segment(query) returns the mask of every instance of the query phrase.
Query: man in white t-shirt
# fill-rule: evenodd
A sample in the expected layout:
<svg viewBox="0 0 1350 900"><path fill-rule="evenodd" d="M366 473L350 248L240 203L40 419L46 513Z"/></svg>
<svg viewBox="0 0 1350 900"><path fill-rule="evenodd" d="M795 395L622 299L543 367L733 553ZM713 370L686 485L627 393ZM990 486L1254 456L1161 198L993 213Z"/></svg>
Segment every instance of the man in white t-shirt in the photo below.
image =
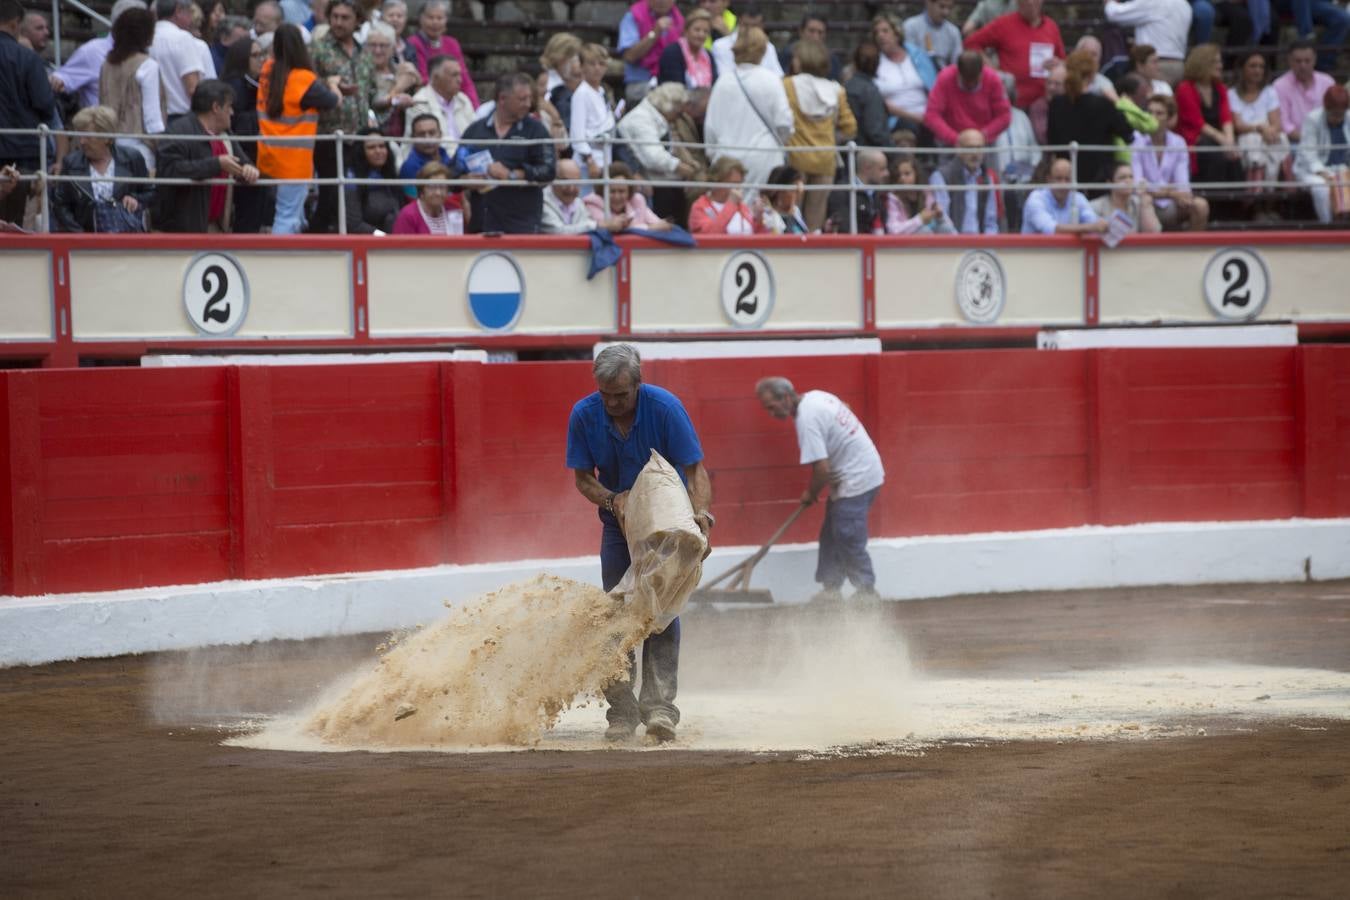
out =
<svg viewBox="0 0 1350 900"><path fill-rule="evenodd" d="M735 71L734 50L740 29L753 27L764 28L764 16L759 3L743 3L738 5L737 30L725 36L713 41L710 52L720 77L724 74ZM780 78L785 74L776 49L773 44L769 42L758 64Z"/></svg>
<svg viewBox="0 0 1350 900"><path fill-rule="evenodd" d="M855 599L877 600L876 580L867 546L868 535L867 516L884 480L884 470L877 449L854 412L835 395L817 390L798 395L789 379L774 375L757 381L756 392L762 406L777 419L794 419L802 464L811 466L809 483L801 498L802 505L813 505L823 488L831 488L819 538L818 562L815 579L824 586L814 600L837 601L845 578L855 584Z"/></svg>
<svg viewBox="0 0 1350 900"><path fill-rule="evenodd" d="M198 40L187 30L191 25L192 0L156 0L155 11L158 19L152 44L149 53L160 67L167 104L167 111L170 122L190 112L192 95L200 80L215 78L216 74L208 52L205 57L198 46Z"/></svg>

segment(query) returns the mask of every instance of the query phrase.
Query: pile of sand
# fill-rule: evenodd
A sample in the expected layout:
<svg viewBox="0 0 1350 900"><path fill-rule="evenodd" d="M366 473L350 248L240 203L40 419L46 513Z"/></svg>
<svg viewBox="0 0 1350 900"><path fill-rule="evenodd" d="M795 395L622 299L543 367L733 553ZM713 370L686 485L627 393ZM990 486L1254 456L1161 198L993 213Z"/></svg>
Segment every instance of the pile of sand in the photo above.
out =
<svg viewBox="0 0 1350 900"><path fill-rule="evenodd" d="M438 748L531 744L541 737L579 696L598 693L606 682L627 677L627 656L650 631L648 618L592 585L547 575L508 586L452 611L445 619L386 647L375 669L359 677L305 718L301 730L335 748Z"/></svg>

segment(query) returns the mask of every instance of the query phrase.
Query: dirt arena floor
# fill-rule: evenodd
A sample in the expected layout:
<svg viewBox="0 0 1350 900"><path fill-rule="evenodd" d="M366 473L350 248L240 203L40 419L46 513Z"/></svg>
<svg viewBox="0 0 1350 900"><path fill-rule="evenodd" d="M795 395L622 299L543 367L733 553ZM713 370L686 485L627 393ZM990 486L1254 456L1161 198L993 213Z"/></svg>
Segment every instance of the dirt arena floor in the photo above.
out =
<svg viewBox="0 0 1350 900"><path fill-rule="evenodd" d="M0 670L0 897L585 896L614 897L847 896L980 897L1344 897L1350 894L1350 720L1302 713L1266 718L1196 712L1174 730L1153 737L1074 740L938 740L916 748L858 747L831 753L705 751L688 749L490 753L314 753L267 751L223 745L225 709L282 713L377 642L371 636L190 654L163 654ZM1023 677L1136 665L1217 663L1350 673L1350 582L982 596L885 604L883 617L905 640L914 672L944 678ZM784 627L811 623L812 609L774 608L686 616L686 666L720 633L773 636ZM199 704L160 705L167 687L191 683L207 670L216 693ZM1334 690L1320 702L1350 703ZM699 711L684 705L692 728Z"/></svg>

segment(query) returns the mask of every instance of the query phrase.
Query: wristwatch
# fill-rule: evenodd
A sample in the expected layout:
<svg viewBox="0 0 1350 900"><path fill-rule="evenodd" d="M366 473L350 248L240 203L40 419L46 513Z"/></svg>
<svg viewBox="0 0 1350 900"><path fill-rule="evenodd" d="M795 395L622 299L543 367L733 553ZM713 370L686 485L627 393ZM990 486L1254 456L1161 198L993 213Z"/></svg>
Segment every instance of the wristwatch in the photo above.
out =
<svg viewBox="0 0 1350 900"><path fill-rule="evenodd" d="M648 40L654 40L658 37L656 30L652 29L647 33L646 38Z"/></svg>

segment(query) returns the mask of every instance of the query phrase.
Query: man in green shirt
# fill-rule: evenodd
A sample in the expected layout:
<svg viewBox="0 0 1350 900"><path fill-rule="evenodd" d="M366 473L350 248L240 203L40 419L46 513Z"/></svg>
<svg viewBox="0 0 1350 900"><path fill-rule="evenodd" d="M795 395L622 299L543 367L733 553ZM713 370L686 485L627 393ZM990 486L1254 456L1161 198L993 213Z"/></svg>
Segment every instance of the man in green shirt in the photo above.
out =
<svg viewBox="0 0 1350 900"><path fill-rule="evenodd" d="M337 75L340 101L336 108L321 113L318 125L319 135L330 135L340 130L349 138L370 123L370 107L376 91L372 62L355 39L355 33L360 24L360 14L354 0L332 0L327 11L329 30L323 37L312 42L311 53L316 75L325 80ZM338 190L336 185L320 186L318 205L310 227L311 233L329 233L337 230ZM336 142L320 139L315 146L314 159L317 175L322 178L336 178L338 173Z"/></svg>

